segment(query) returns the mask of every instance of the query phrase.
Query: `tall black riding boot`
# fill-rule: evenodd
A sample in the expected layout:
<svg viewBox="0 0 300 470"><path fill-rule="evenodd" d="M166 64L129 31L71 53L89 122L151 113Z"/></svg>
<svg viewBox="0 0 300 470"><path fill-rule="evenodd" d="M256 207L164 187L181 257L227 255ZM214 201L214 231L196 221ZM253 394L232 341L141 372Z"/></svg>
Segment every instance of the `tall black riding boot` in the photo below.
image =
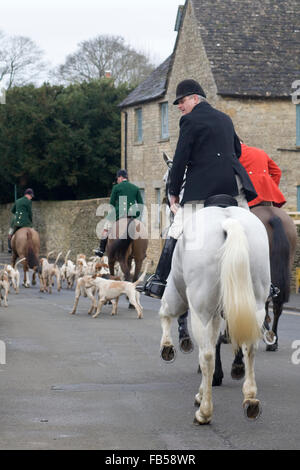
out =
<svg viewBox="0 0 300 470"><path fill-rule="evenodd" d="M167 279L171 270L172 256L178 239L170 238L166 240L154 275L150 277L146 283L142 292L146 295L156 298L161 299L165 289Z"/></svg>
<svg viewBox="0 0 300 470"><path fill-rule="evenodd" d="M94 252L97 256L102 257L104 255L108 239L108 237L104 238L101 238L100 242L99 249L94 250Z"/></svg>

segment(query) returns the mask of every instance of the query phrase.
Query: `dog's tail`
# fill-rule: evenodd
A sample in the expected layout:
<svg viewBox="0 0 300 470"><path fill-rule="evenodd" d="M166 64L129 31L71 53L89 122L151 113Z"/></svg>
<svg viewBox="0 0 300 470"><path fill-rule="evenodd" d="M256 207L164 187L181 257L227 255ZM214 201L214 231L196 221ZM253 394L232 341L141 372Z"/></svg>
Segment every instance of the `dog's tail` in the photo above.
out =
<svg viewBox="0 0 300 470"><path fill-rule="evenodd" d="M54 266L56 266L59 259L62 254L62 252L60 252L57 257L54 263Z"/></svg>
<svg viewBox="0 0 300 470"><path fill-rule="evenodd" d="M67 264L68 258L71 252L71 250L67 250L69 251L66 253L65 259L64 263L65 261L65 264Z"/></svg>
<svg viewBox="0 0 300 470"><path fill-rule="evenodd" d="M49 256L53 254L54 252L55 251L50 251L47 255L47 260L49 263Z"/></svg>
<svg viewBox="0 0 300 470"><path fill-rule="evenodd" d="M26 257L24 257L22 258L16 262L15 266L15 270L17 268L18 264L20 264L22 261L26 260Z"/></svg>
<svg viewBox="0 0 300 470"><path fill-rule="evenodd" d="M146 276L147 270L149 263L149 261L147 261L145 267L145 268L142 274L139 278L138 280L133 283L135 286L144 280L145 276Z"/></svg>

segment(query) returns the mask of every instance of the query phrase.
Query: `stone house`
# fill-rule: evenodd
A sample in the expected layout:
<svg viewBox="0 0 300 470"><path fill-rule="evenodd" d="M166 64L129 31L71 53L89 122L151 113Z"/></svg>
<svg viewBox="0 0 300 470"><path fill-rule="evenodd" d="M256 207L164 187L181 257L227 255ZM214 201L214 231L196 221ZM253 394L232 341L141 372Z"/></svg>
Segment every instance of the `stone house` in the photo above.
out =
<svg viewBox="0 0 300 470"><path fill-rule="evenodd" d="M167 170L162 155L164 151L173 158L178 137L180 113L173 104L177 83L186 78L196 79L205 91L209 102L215 107L231 116L238 134L246 144L264 149L282 170L281 188L287 200L285 207L288 211L300 211L300 68L299 64L300 50L300 14L298 0L216 0L212 2L205 0L186 0L185 5L179 6L175 28L178 32L172 55L167 59L121 103L122 125L122 166L128 169L130 179L142 189L148 210L148 220L155 233L162 221L156 208L151 214L151 204L161 204L164 196L163 176ZM148 254L156 264L161 247L161 240L151 234Z"/></svg>

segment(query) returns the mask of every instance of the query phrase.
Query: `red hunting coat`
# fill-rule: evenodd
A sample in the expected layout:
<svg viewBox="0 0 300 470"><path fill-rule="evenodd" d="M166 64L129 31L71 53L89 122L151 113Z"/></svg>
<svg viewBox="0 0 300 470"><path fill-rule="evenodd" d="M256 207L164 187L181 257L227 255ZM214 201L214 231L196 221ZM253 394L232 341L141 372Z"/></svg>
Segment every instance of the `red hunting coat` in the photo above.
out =
<svg viewBox="0 0 300 470"><path fill-rule="evenodd" d="M286 201L278 186L279 186L281 175L281 170L277 165L263 150L242 144L242 151L240 159L240 163L244 166L251 180L258 195L259 196L248 203L250 207L258 204L264 201L272 201L276 207L281 207Z"/></svg>

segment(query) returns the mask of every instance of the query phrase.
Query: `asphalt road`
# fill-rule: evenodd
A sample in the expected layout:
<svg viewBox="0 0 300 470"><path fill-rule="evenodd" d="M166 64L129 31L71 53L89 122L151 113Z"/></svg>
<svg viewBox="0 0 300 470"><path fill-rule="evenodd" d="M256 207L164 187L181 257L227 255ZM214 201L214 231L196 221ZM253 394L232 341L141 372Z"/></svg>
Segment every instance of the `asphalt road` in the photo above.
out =
<svg viewBox="0 0 300 470"><path fill-rule="evenodd" d="M58 294L55 289L52 295L40 293L38 286L29 289L21 288L20 295L10 294L8 308L0 307L0 339L6 346L6 364L0 365L0 449L27 449L148 450L299 449L300 413L299 399L300 365L293 364L300 356L292 346L293 342L300 339L300 317L298 312L286 312L280 322L279 352L266 353L262 342L256 357L256 377L263 413L258 422L250 423L244 417L242 406L242 383L232 380L230 376L232 354L230 345L223 346L222 353L225 378L222 386L213 389L214 413L212 424L201 427L193 425L194 397L198 390L200 377L197 373L197 352L187 355L178 351L176 362L167 365L160 360L159 349L161 331L158 315L159 301L142 296L144 319L137 320L135 310L128 310L126 298L121 299L117 317L110 316L111 307L106 305L99 317L94 319L87 315L89 300L81 297L77 315L69 315L75 294L64 289ZM173 335L177 342L177 325L174 321Z"/></svg>

